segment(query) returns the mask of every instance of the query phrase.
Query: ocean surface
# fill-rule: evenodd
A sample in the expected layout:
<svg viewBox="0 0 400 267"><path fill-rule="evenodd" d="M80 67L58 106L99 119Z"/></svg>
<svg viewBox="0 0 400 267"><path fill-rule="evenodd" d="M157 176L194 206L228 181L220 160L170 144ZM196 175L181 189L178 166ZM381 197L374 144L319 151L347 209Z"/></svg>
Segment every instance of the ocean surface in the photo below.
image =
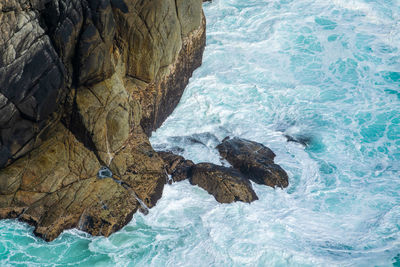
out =
<svg viewBox="0 0 400 267"><path fill-rule="evenodd" d="M237 136L260 142L270 147L277 155L276 160L289 174L289 187L284 190L253 184L259 200L252 203L219 204L203 190L184 181L166 187L162 198L147 216L137 213L128 225L108 238L90 236L77 230L65 231L55 242L47 243L33 236L31 226L12 220L0 220L0 266L34 266L72 265L91 266L378 266L400 266L400 0L216 0L204 6L207 22L207 44L203 64L194 74L178 107L151 139L154 148L172 150L196 162L210 162L222 164L215 147L225 136ZM302 142L288 142L286 136L290 136Z"/></svg>

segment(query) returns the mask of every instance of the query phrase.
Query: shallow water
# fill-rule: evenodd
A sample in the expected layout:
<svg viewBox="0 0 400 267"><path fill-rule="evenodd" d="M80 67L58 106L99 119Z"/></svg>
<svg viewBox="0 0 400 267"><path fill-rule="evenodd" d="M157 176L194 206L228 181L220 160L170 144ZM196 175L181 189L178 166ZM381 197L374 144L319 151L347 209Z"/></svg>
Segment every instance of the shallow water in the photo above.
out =
<svg viewBox="0 0 400 267"><path fill-rule="evenodd" d="M130 224L109 238L91 237L77 230L67 231L52 243L46 243L33 236L31 228L25 224L10 220L0 221L0 260L2 266L20 264L43 266L57 264L63 265L106 266L113 264L120 266L287 266L383 266L400 265L400 2L384 0L216 0L205 5L208 27L207 46L202 67L196 71L178 107L150 140L156 148L173 150L196 162L204 161L224 164L214 147L226 136L238 136L260 142L270 147L277 155L276 160L288 172L290 185L285 191L254 184L259 200L252 203L219 204L203 190L186 182L166 186L163 197L147 216L136 214ZM287 141L286 135L303 140L306 145Z"/></svg>

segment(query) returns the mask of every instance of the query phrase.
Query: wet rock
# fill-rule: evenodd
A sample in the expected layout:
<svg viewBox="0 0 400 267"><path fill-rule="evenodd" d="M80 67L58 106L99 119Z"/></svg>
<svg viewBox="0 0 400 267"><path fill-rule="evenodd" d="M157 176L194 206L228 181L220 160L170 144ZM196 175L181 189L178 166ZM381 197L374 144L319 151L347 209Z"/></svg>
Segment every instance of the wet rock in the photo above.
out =
<svg viewBox="0 0 400 267"><path fill-rule="evenodd" d="M189 160L185 160L182 156L176 155L170 152L157 152L164 161L167 173L171 175L172 178L175 182L184 180L189 178L191 184L196 185L204 189L209 193L213 195L218 202L223 203L231 203L237 201L247 202L249 203L258 199L248 179L235 169L216 165L211 163L205 163L195 164Z"/></svg>
<svg viewBox="0 0 400 267"><path fill-rule="evenodd" d="M166 165L166 170L169 175L171 175L172 180L175 182L181 181L186 179L190 177L192 172L192 168L195 164L190 160L185 160L182 156L176 155L171 152L158 152L159 156L162 158Z"/></svg>
<svg viewBox="0 0 400 267"><path fill-rule="evenodd" d="M97 176L99 179L108 178L112 178L113 176L112 172L111 171L108 167L102 166L97 175Z"/></svg>
<svg viewBox="0 0 400 267"><path fill-rule="evenodd" d="M201 163L195 165L192 171L192 175L190 179L191 184L196 185L204 189L209 193L213 195L218 202L223 203L231 203L236 201L240 201L249 203L258 199L258 198L253 189L251 184L248 179L244 177L241 173L234 169L216 165L209 163Z"/></svg>
<svg viewBox="0 0 400 267"><path fill-rule="evenodd" d="M287 140L287 142L293 142L298 143L306 147L308 147L312 142L312 136L302 135L293 136L286 134L284 135Z"/></svg>
<svg viewBox="0 0 400 267"><path fill-rule="evenodd" d="M233 167L237 169L247 177L258 184L264 184L273 187L277 186L283 188L288 186L288 175L280 166L274 163L275 154L267 147L259 143L252 141L235 137L235 138L226 137L217 147L218 150L221 156L229 162Z"/></svg>
<svg viewBox="0 0 400 267"><path fill-rule="evenodd" d="M153 149L147 137L139 125L133 129L124 147L115 154L109 167L113 174L113 177L127 184L135 193L140 200L149 208L154 207L159 199L161 198L164 186L167 179L164 168L164 162Z"/></svg>

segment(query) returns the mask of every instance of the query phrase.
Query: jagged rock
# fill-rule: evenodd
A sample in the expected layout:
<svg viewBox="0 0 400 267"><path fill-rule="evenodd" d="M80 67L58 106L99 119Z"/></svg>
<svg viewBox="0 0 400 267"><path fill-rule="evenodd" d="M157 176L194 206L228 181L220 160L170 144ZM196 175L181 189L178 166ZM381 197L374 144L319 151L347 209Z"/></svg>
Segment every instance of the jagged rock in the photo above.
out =
<svg viewBox="0 0 400 267"><path fill-rule="evenodd" d="M236 201L240 201L249 203L258 199L258 198L253 189L251 184L248 179L244 177L241 173L234 169L216 165L209 163L201 163L195 165L192 170L192 175L190 179L190 183L198 186L204 189L209 193L213 195L218 202L223 203L231 203Z"/></svg>
<svg viewBox="0 0 400 267"><path fill-rule="evenodd" d="M229 137L224 139L222 143L217 146L217 148L221 156L227 160L233 167L237 169L247 177L258 184L264 184L273 187L278 186L283 188L288 186L288 175L280 166L274 163L275 154L267 147L259 143L252 141L235 137L231 139Z"/></svg>
<svg viewBox="0 0 400 267"><path fill-rule="evenodd" d="M174 182L178 182L186 179L190 177L191 177L192 168L195 164L190 160L185 160L182 156L176 155L171 152L158 152L159 156L162 158L166 165L165 165L167 173L169 174Z"/></svg>
<svg viewBox="0 0 400 267"><path fill-rule="evenodd" d="M211 163L205 163L195 164L189 160L185 160L182 156L176 155L170 152L161 152L163 151L157 153L164 160L167 173L170 174L174 182L189 179L191 184L196 185L204 189L209 193L213 195L218 202L223 203L231 203L235 201L250 202L258 199L248 179L235 169L216 165Z"/></svg>
<svg viewBox="0 0 400 267"><path fill-rule="evenodd" d="M75 227L95 235L109 235L122 227L142 205L152 208L161 196L167 178L164 169L164 162L151 147L148 138L152 130L156 129L175 108L194 69L200 66L205 44L205 19L198 0L177 1L171 0L138 1L131 0L11 0L0 3L0 218L18 218L35 226L35 233L47 240L53 240L65 229ZM96 176L102 166L109 167L113 177L100 179Z"/></svg>

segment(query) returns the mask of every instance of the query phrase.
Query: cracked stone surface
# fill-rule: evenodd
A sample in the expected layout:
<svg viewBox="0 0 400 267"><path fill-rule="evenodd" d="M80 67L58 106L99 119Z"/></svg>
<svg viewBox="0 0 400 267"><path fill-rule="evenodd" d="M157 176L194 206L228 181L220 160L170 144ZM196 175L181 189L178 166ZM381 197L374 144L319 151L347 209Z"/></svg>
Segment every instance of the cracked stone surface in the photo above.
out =
<svg viewBox="0 0 400 267"><path fill-rule="evenodd" d="M167 179L164 168L164 162L152 148L148 140L151 131L157 128L175 108L192 73L201 63L205 42L205 21L200 0L157 0L149 1L127 0L4 0L0 5L0 218L17 218L35 226L34 233L48 241L53 240L65 229L76 227L91 234L107 236L124 226L140 208L139 198L148 208L153 207L161 196L164 185ZM113 174L112 178L99 179L96 174L103 165L109 167Z"/></svg>

